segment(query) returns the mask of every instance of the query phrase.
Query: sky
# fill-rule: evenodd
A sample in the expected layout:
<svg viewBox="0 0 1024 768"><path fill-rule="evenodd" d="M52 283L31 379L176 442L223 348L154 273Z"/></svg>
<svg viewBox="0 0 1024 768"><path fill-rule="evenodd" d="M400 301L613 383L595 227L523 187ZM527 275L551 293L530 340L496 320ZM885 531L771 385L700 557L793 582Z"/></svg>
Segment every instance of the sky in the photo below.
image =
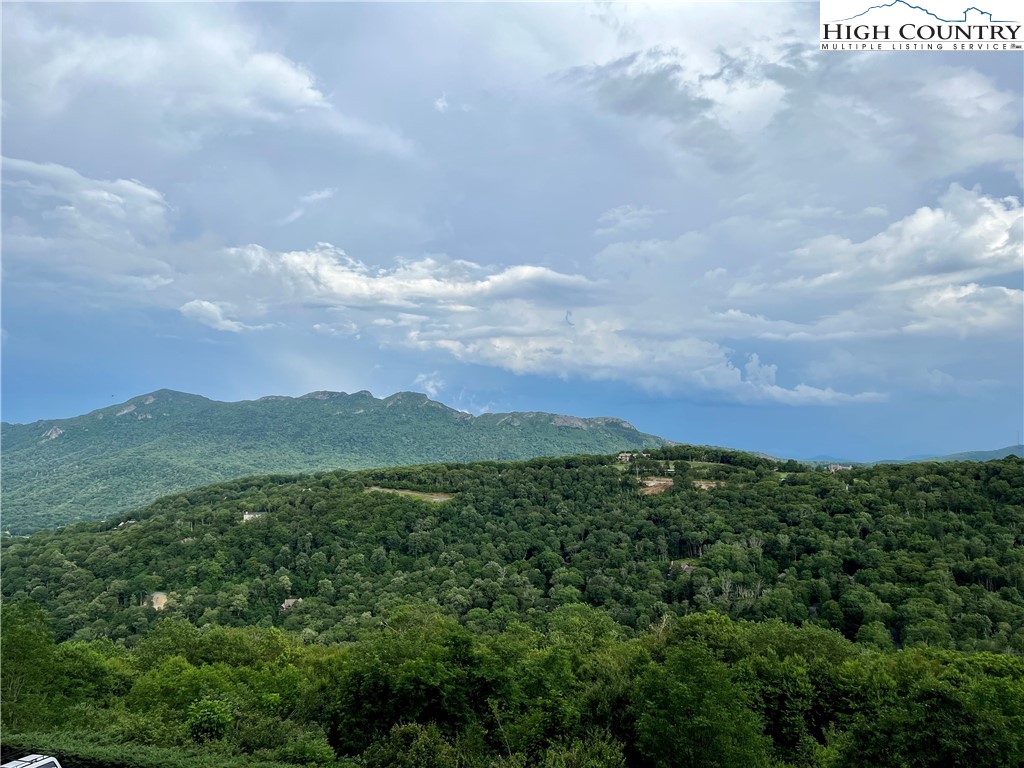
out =
<svg viewBox="0 0 1024 768"><path fill-rule="evenodd" d="M683 442L706 443L800 458L825 455L861 460L995 448L1017 443L1024 415L1023 59L1015 53L820 52L815 2L596 3L3 4L2 9L2 413L12 423L68 417L165 387L228 401L315 391L419 391L469 413L530 410L625 418L639 429Z"/></svg>

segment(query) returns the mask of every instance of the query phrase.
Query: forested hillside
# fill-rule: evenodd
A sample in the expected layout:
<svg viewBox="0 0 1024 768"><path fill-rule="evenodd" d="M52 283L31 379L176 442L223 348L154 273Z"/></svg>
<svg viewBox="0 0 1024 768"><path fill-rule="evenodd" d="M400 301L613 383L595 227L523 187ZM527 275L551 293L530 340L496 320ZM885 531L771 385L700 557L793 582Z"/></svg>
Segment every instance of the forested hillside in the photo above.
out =
<svg viewBox="0 0 1024 768"><path fill-rule="evenodd" d="M1014 766L1024 757L1024 461L912 464L830 472L719 449L673 446L621 463L612 456L431 466L234 481L162 499L129 519L83 524L3 542L4 668L20 670L16 686L5 673L3 723L27 745L134 759L133 765L201 764L202 759L246 760L373 766L894 766Z"/></svg>
<svg viewBox="0 0 1024 768"><path fill-rule="evenodd" d="M316 392L299 398L271 397L236 403L215 402L196 395L163 390L71 419L42 421L24 425L2 424L3 528L15 535L77 521L106 518L150 502L162 495L246 475L344 468L355 469L439 461L497 460L611 451L665 445L667 441L640 432L615 418L585 419L541 413L485 414L475 417L430 400L425 395L405 392L378 400L369 393Z"/></svg>
<svg viewBox="0 0 1024 768"><path fill-rule="evenodd" d="M279 623L322 641L350 640L382 610L407 601L432 602L463 622L499 626L515 617L526 621L559 605L581 602L604 608L622 626L641 630L664 615L714 608L738 618L811 621L886 647L921 641L938 647L1024 651L1024 462L1015 458L986 463L879 466L833 474L735 452L679 446L650 452L627 465L605 456L516 462L443 465L238 480L164 498L130 518L76 525L3 543L3 594L34 599L54 618L58 639L129 638L157 619L150 595L167 593L164 615L180 614L199 624ZM279 617L278 606L288 597L304 598L300 606Z"/></svg>

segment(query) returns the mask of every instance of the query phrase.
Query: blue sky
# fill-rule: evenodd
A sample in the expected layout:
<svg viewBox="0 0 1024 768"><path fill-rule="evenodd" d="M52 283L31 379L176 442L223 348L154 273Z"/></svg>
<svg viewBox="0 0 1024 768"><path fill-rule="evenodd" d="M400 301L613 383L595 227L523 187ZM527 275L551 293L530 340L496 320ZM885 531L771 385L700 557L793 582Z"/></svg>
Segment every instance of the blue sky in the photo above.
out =
<svg viewBox="0 0 1024 768"><path fill-rule="evenodd" d="M421 391L466 411L538 410L621 417L665 437L801 457L825 454L864 459L1001 447L1015 442L1024 416L1024 316L1022 312L1022 79L1019 54L820 53L816 3L601 4L5 4L3 8L3 418L19 422L70 416L166 386L228 401L319 390Z"/></svg>

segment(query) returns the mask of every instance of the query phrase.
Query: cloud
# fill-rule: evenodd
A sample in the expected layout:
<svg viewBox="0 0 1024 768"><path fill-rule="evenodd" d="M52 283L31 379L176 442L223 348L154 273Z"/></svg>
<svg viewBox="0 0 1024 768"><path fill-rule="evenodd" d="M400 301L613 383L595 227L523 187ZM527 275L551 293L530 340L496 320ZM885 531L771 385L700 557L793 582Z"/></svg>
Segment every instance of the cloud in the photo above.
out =
<svg viewBox="0 0 1024 768"><path fill-rule="evenodd" d="M435 307L458 313L480 302L508 301L527 296L538 305L564 302L567 296L577 295L582 298L597 287L583 276L560 273L546 267L523 264L499 269L489 268L469 261L430 256L402 262L392 269L374 269L329 243L319 243L311 250L279 252L254 244L225 249L226 261L252 286L277 293L277 299L318 299L351 306L403 309Z"/></svg>
<svg viewBox="0 0 1024 768"><path fill-rule="evenodd" d="M1019 200L1011 197L997 199L985 196L978 189L968 190L954 183L946 191L935 208L923 206L878 234L858 243L835 235L818 239L795 251L795 255L806 273L792 283L794 287L804 285L819 290L835 284L842 291L855 286L893 289L943 283L951 280L968 280L1002 276L1019 270L1024 216Z"/></svg>
<svg viewBox="0 0 1024 768"><path fill-rule="evenodd" d="M778 369L776 365L765 365L760 362L759 356L755 353L750 355L747 362L744 367L746 372L748 381L755 384L765 386L775 386L776 373Z"/></svg>
<svg viewBox="0 0 1024 768"><path fill-rule="evenodd" d="M923 206L866 238L857 240L833 234L812 239L778 258L753 266L729 285L727 298L734 305L716 317L735 325L733 332L746 331L766 339L801 342L891 336L905 332L958 336L963 333L980 334L1020 330L1017 290L1004 284L1020 271L1024 214L1016 197L997 198L952 183L935 206ZM749 307L759 308L756 315L743 310Z"/></svg>
<svg viewBox="0 0 1024 768"><path fill-rule="evenodd" d="M642 389L665 394L695 393L744 402L774 402L793 405L802 404L830 405L853 402L879 402L886 396L877 392L848 393L801 384L789 387L775 383L776 366L763 364L753 355L743 370L731 362L729 350L711 341L679 335L668 337L626 327L616 321L589 319L570 328L556 322L554 313L522 319L527 316L511 307L500 313L492 313L485 321L454 327L448 322L442 328L430 323L414 324L402 342L422 351L444 351L460 361L499 367L517 374L535 374L623 381Z"/></svg>
<svg viewBox="0 0 1024 768"><path fill-rule="evenodd" d="M860 212L865 217L905 208L908 198L918 200L924 183L948 181L966 175L972 184L978 172L995 170L1021 179L1020 134L1021 97L1018 76L997 78L972 62L947 60L940 68L919 60L894 69L889 61L808 56L804 43L795 44L802 22L750 18L750 26L784 26L771 34L750 35L751 29L735 23L713 27L715 45L694 38L696 29L680 32L665 18L659 34L650 22L660 14L645 10L632 52L561 70L555 81L568 91L566 101L581 97L580 106L592 108L606 130L614 131L623 156L659 159L686 188L698 178L704 194L723 201L729 197L761 218L779 219L779 208ZM748 37L727 47L720 40L745 29ZM708 17L722 21L725 8L703 9ZM629 19L629 11L612 13Z"/></svg>
<svg viewBox="0 0 1024 768"><path fill-rule="evenodd" d="M316 333L330 336L343 337L352 337L359 338L359 326L351 320L342 320L344 321L329 323L315 323L312 327Z"/></svg>
<svg viewBox="0 0 1024 768"><path fill-rule="evenodd" d="M1001 386L1001 382L993 379L959 378L939 369L926 369L915 376L914 385L936 393L952 393L960 396L975 397L989 395Z"/></svg>
<svg viewBox="0 0 1024 768"><path fill-rule="evenodd" d="M1020 177L1020 92L962 61L933 67L933 62L914 61L897 68L882 60L810 58L794 47L775 61L752 61L744 78L771 82L785 89L778 111L759 134L749 137L755 157L746 186L773 193L775 198L843 200L853 209L856 200L867 215L877 215L878 209L891 210L904 195L919 195L924 183L975 174L982 169L994 169ZM881 187L871 181L883 175L888 182Z"/></svg>
<svg viewBox="0 0 1024 768"><path fill-rule="evenodd" d="M652 391L704 393L739 401L828 404L879 401L886 395L870 387L840 389L800 380L761 352L763 342L796 344L898 335L945 337L1012 332L1020 315L1021 291L978 283L996 278L1015 266L1019 248L1020 203L951 185L935 207L922 207L865 239L817 238L770 264L716 266L720 241L714 228L669 239L610 244L584 269L571 273L536 264L487 265L437 254L402 259L389 266L369 264L326 242L304 250L278 251L255 244L204 251L193 244L173 244L167 204L157 190L135 181L90 179L62 166L4 161L11 208L26 213L15 235L15 263L29 254L17 251L17 238L44 243L37 247L51 253L54 228L62 234L60 250L88 256L68 271L76 281L87 265L94 282L116 285L153 278L146 288L156 305L176 307L183 316L221 332L240 333L282 324L344 339L369 338L388 348L426 351L515 373L623 381ZM630 208L609 213L607 220L631 226L652 212ZM330 198L330 188L303 195L311 206ZM67 270L70 264L46 260L46 270Z"/></svg>
<svg viewBox="0 0 1024 768"><path fill-rule="evenodd" d="M212 134L231 133L243 125L273 125L286 123L299 128L335 134L381 152L407 156L413 154L412 144L395 130L343 113L322 90L311 70L268 45L256 29L242 22L231 8L194 7L183 13L157 8L134 18L143 22L130 32L98 31L95 25L72 21L77 11L57 15L45 9L24 7L5 15L5 45L11 58L6 77L5 100L10 107L29 110L51 120L89 99L100 110L103 104L119 105L119 116L126 120L137 119L152 126L151 134L162 137L166 146L194 149Z"/></svg>
<svg viewBox="0 0 1024 768"><path fill-rule="evenodd" d="M405 262L391 269L374 269L325 242L310 251L276 252L254 245L226 250L224 264L233 267L232 289L246 293L224 293L235 306L255 305L272 317L281 308L300 302L364 316L363 329L387 346L444 354L463 362L497 367L516 373L627 381L639 387L664 392L697 391L742 401L829 404L878 400L883 396L873 392L848 393L801 384L785 386L776 382L777 366L761 362L755 353L741 369L731 362L732 352L716 342L654 326L647 328L598 283L578 275L558 273L544 267L521 265L499 269L432 256ZM573 324L566 323L565 299L575 294ZM335 328L317 323L316 332L329 333ZM425 375L421 386L441 386ZM211 319L220 322L223 313Z"/></svg>
<svg viewBox="0 0 1024 768"><path fill-rule="evenodd" d="M279 226L286 226L295 222L305 216L310 206L318 204L334 197L338 190L335 188L326 188L311 192L299 198L299 205L292 210L289 214L279 221Z"/></svg>
<svg viewBox="0 0 1024 768"><path fill-rule="evenodd" d="M462 113L468 113L473 111L473 107L469 104L464 103L454 106L448 101L447 94L442 93L442 95L433 101L433 109L440 114L444 114L454 109Z"/></svg>
<svg viewBox="0 0 1024 768"><path fill-rule="evenodd" d="M638 207L630 205L622 205L604 212L598 219L599 228L594 231L595 236L617 236L631 231L645 229L650 226L656 216L663 214L663 210L650 208L645 206Z"/></svg>
<svg viewBox="0 0 1024 768"><path fill-rule="evenodd" d="M881 418L870 404L890 396L889 415L924 407L928 398L968 390L940 376L1000 382L997 397L960 403L994 421L1019 392L1022 341L1019 203L1021 172L1021 69L1005 57L827 57L808 47L816 20L807 3L689 4L598 4L409 6L361 4L13 5L4 8L4 152L36 165L3 170L4 323L13 332L47 313L88 324L104 318L213 342L249 362L248 383L286 379L308 389L408 388L418 373L443 372L447 400L472 376L482 402L507 396L509 372L530 377L525 390L619 400L637 389L690 401L853 407L829 423Z"/></svg>
<svg viewBox="0 0 1024 768"><path fill-rule="evenodd" d="M904 328L906 332L945 335L953 334L962 336L1003 332L1020 334L1024 309L1024 291L1002 286L980 286L976 282L964 285L950 285L927 292L912 299L913 317Z"/></svg>
<svg viewBox="0 0 1024 768"><path fill-rule="evenodd" d="M591 98L602 108L626 118L638 118L646 121L663 144L677 150L703 159L713 168L720 171L730 170L745 162L744 148L716 111L716 102L706 94L699 81L686 69L684 57L676 51L656 47L626 55L606 64L570 68L560 75L559 80L580 90Z"/></svg>
<svg viewBox="0 0 1024 768"><path fill-rule="evenodd" d="M49 216L76 233L93 236L127 236L152 241L166 236L168 232L170 207L161 193L134 179L98 180L86 178L72 169L55 163L41 163L6 157L2 157L3 183L25 194L46 200L58 201L63 204L53 209ZM94 229L98 225L101 231Z"/></svg>
<svg viewBox="0 0 1024 768"><path fill-rule="evenodd" d="M421 373L417 375L414 381L414 385L421 387L424 392L432 399L436 398L445 387L445 382L437 371L427 373Z"/></svg>
<svg viewBox="0 0 1024 768"><path fill-rule="evenodd" d="M188 302L179 308L182 315L217 330L236 333L251 330L259 330L264 326L250 326L227 317L225 313L231 311L232 307L226 304L197 299Z"/></svg>
<svg viewBox="0 0 1024 768"><path fill-rule="evenodd" d="M324 188L324 189L313 191L301 197L299 201L308 204L330 199L334 197L338 191L337 188Z"/></svg>
<svg viewBox="0 0 1024 768"><path fill-rule="evenodd" d="M4 157L2 161L3 183L5 188L4 265L8 276L32 282L57 275L64 279L86 284L111 283L122 289L133 288L125 297L159 288L173 281L173 273L160 246L165 243L171 232L173 211L161 193L134 179L97 180L88 178L65 166Z"/></svg>

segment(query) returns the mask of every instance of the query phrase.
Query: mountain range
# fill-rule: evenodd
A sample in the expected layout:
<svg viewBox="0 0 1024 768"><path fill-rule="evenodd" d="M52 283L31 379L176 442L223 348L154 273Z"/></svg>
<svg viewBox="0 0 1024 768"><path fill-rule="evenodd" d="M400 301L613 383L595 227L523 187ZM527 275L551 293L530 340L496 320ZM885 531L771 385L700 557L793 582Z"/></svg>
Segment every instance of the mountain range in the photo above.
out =
<svg viewBox="0 0 1024 768"><path fill-rule="evenodd" d="M448 407L419 393L400 392L379 400L368 392L315 392L299 397L268 396L254 401L222 402L171 390L160 390L76 417L23 424L2 424L3 529L15 535L77 521L106 518L150 502L163 495L247 475L313 471L338 468L355 469L452 461L505 460L572 454L600 454L667 445L671 442L639 431L617 418L586 418L535 412L471 415Z"/></svg>

